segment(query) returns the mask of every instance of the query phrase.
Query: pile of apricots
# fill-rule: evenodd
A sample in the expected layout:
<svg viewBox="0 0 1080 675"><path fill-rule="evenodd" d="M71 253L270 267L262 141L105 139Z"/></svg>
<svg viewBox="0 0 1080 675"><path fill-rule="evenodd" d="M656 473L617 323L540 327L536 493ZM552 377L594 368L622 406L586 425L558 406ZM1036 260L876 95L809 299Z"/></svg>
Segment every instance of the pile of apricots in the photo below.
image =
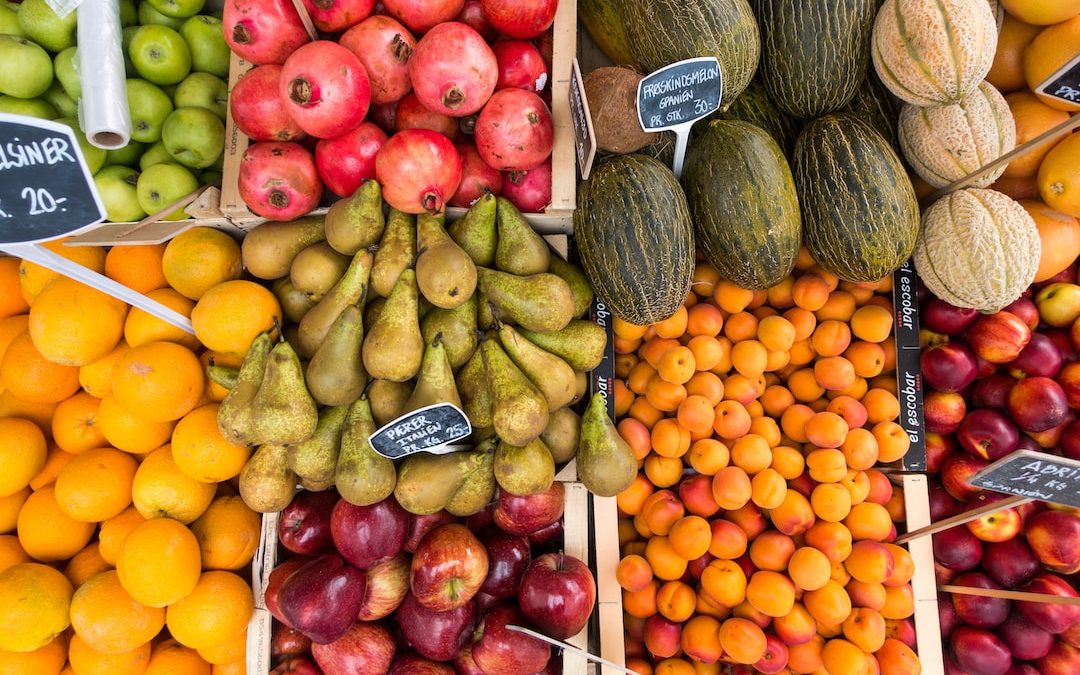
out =
<svg viewBox="0 0 1080 675"><path fill-rule="evenodd" d="M764 291L748 291L721 279L713 267L699 259L686 303L671 318L647 327L615 321L617 428L640 462L640 472L632 486L619 495L621 559L615 575L623 590L627 666L643 675L696 675L718 673L731 664L737 673L829 673L833 675L912 675L921 671L914 649L912 559L905 548L890 543L904 517L903 495L876 466L901 459L908 450L909 438L899 423L890 278L871 284L844 283L817 265L803 249L792 276Z"/></svg>

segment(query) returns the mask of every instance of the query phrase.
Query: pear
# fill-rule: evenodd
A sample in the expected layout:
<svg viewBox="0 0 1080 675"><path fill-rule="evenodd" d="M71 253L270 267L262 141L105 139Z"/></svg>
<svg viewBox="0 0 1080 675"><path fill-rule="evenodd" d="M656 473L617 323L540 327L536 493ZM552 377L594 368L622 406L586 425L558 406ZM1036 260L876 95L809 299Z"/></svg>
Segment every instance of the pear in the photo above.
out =
<svg viewBox="0 0 1080 675"><path fill-rule="evenodd" d="M497 246L496 205L496 197L490 193L484 193L469 209L464 216L456 221L448 228L448 232L453 239L470 257L477 266L490 267L494 265Z"/></svg>
<svg viewBox="0 0 1080 675"><path fill-rule="evenodd" d="M499 329L499 338L505 352L521 370L544 395L547 401L549 410L556 410L569 404L573 399L576 389L576 378L574 370L562 359L540 348L525 338L508 324L503 324Z"/></svg>
<svg viewBox="0 0 1080 675"><path fill-rule="evenodd" d="M209 379L214 383L227 390L230 390L235 387L239 373L239 369L216 365L211 362L206 369Z"/></svg>
<svg viewBox="0 0 1080 675"><path fill-rule="evenodd" d="M306 294L315 302L321 299L337 282L345 272L350 262L350 256L343 255L334 250L325 240L303 249L294 259L290 268L290 279L294 288Z"/></svg>
<svg viewBox="0 0 1080 675"><path fill-rule="evenodd" d="M434 308L421 322L421 332L425 342L430 344L439 334L444 345L452 369L457 370L473 355L477 346L477 298L475 294L462 305L453 309Z"/></svg>
<svg viewBox="0 0 1080 675"><path fill-rule="evenodd" d="M287 460L289 468L301 479L320 483L333 480L338 459L339 446L341 441L342 430L349 408L344 405L325 408L321 411L314 434L304 442L288 448Z"/></svg>
<svg viewBox="0 0 1080 675"><path fill-rule="evenodd" d="M466 363L457 374L458 391L462 397L462 408L474 428L489 428L493 425L492 414L492 403L491 392L488 386L486 369L480 349L477 349L474 354Z"/></svg>
<svg viewBox="0 0 1080 675"><path fill-rule="evenodd" d="M324 225L326 240L332 248L343 255L352 256L362 249L372 246L378 243L383 234L385 224L382 208L381 188L375 180L366 180L352 195L333 203L326 214Z"/></svg>
<svg viewBox="0 0 1080 675"><path fill-rule="evenodd" d="M578 479L594 494L605 497L614 496L626 489L632 484L637 474L637 461L629 446L618 433L607 412L607 403L603 394L598 392L591 399L582 418L579 447L576 456Z"/></svg>
<svg viewBox="0 0 1080 675"><path fill-rule="evenodd" d="M413 267L416 256L416 224L413 216L391 208L379 247L375 254L371 277L371 286L378 295L384 298L389 296L402 270Z"/></svg>
<svg viewBox="0 0 1080 675"><path fill-rule="evenodd" d="M285 446L272 444L259 447L240 472L238 483L240 495L247 506L256 512L265 513L279 512L290 503L295 492L296 476L289 468L287 462L287 452Z"/></svg>
<svg viewBox="0 0 1080 675"><path fill-rule="evenodd" d="M409 268L402 272L377 320L370 328L362 349L363 364L371 377L401 382L414 378L419 370L424 352L424 341L419 329L418 312L418 295L415 272Z"/></svg>
<svg viewBox="0 0 1080 675"><path fill-rule="evenodd" d="M540 438L536 438L523 446L514 446L503 440L499 442L494 458L494 474L501 490L516 496L528 496L541 493L549 489L555 477L555 463L549 450Z"/></svg>
<svg viewBox="0 0 1080 675"><path fill-rule="evenodd" d="M520 276L527 276L547 272L551 255L549 247L541 236L535 232L515 206L509 200L499 197L497 201L497 215L498 237L495 262L496 269Z"/></svg>
<svg viewBox="0 0 1080 675"><path fill-rule="evenodd" d="M398 470L397 483L393 492L396 499L405 510L415 515L430 515L444 509L466 482L467 478L477 469L483 458L474 452L455 452L443 455L437 455L422 453L409 456L401 464Z"/></svg>
<svg viewBox="0 0 1080 675"><path fill-rule="evenodd" d="M586 394L589 382L588 381L588 373L585 371L575 371L576 381L576 388L575 395L571 402L571 405L575 404L582 400Z"/></svg>
<svg viewBox="0 0 1080 675"><path fill-rule="evenodd" d="M595 297L592 286L581 269L574 265L562 259L557 255L552 255L548 271L562 278L569 285L574 301L574 318L581 318L591 306Z"/></svg>
<svg viewBox="0 0 1080 675"><path fill-rule="evenodd" d="M397 478L394 462L376 452L370 444L369 439L376 429L368 399L362 396L349 408L341 438L341 446L335 473L335 483L343 499L355 505L366 506L382 501L394 491Z"/></svg>
<svg viewBox="0 0 1080 675"><path fill-rule="evenodd" d="M479 290L476 294L477 300L477 323L478 329L486 331L495 327L496 321L491 303L487 299Z"/></svg>
<svg viewBox="0 0 1080 675"><path fill-rule="evenodd" d="M334 483L333 479L326 481L314 481L300 477L299 482L300 486L305 490L313 492L322 492L334 487Z"/></svg>
<svg viewBox="0 0 1080 675"><path fill-rule="evenodd" d="M465 517L478 513L494 500L496 485L494 470L495 444L492 440L476 448L472 453L477 461L475 469L469 474L461 486L447 503L445 509L454 516Z"/></svg>
<svg viewBox="0 0 1080 675"><path fill-rule="evenodd" d="M566 282L554 274L542 273L524 277L479 267L478 272L479 288L493 308L498 319L511 321L527 329L537 331L557 331L566 326L573 317L574 303L570 288Z"/></svg>
<svg viewBox="0 0 1080 675"><path fill-rule="evenodd" d="M479 349L483 356L492 403L492 425L500 438L512 445L523 446L539 436L547 426L549 412L545 397L518 368L496 340L486 340Z"/></svg>
<svg viewBox="0 0 1080 675"><path fill-rule="evenodd" d="M560 465L570 461L576 456L580 437L581 418L571 409L564 407L549 414L549 423L540 437L548 448L556 464Z"/></svg>
<svg viewBox="0 0 1080 675"><path fill-rule="evenodd" d="M401 383L378 379L371 381L367 397L370 403L373 416L378 426L382 426L396 419L401 416L405 403L411 395L413 388L411 382L407 381Z"/></svg>
<svg viewBox="0 0 1080 675"><path fill-rule="evenodd" d="M382 297L368 297L364 309L363 322L365 326L373 326L377 321L386 302L386 298Z"/></svg>
<svg viewBox="0 0 1080 675"><path fill-rule="evenodd" d="M333 324L344 309L359 302L368 283L373 259L372 253L365 250L356 254L343 275L332 288L320 300L314 307L307 312L299 323L300 353L306 358L310 358L322 343Z"/></svg>
<svg viewBox="0 0 1080 675"><path fill-rule="evenodd" d="M312 216L288 222L266 222L254 228L244 236L241 248L242 265L254 276L266 280L276 279L288 275L293 259L302 249L325 239L322 216Z"/></svg>
<svg viewBox="0 0 1080 675"><path fill-rule="evenodd" d="M316 305L316 301L311 298L308 294L300 291L294 287L289 276L285 276L275 281L271 287L281 306L286 318L295 323L299 323L307 312Z"/></svg>
<svg viewBox="0 0 1080 675"><path fill-rule="evenodd" d="M417 224L417 247L418 255L415 266L417 283L421 293L432 305L446 309L452 309L465 303L475 292L477 280L476 266L469 255L448 235L443 226L443 217L420 214Z"/></svg>
<svg viewBox="0 0 1080 675"><path fill-rule="evenodd" d="M594 369L602 362L607 346L607 333L605 329L593 321L585 320L573 320L562 329L548 332L537 331L523 327L520 333L542 348L563 359L577 371L589 371Z"/></svg>
<svg viewBox="0 0 1080 675"><path fill-rule="evenodd" d="M236 382L219 406L217 419L220 432L225 439L235 444L248 445L256 444L253 426L254 421L252 404L260 387L273 340L268 332L262 332L254 339L237 374Z"/></svg>
<svg viewBox="0 0 1080 675"><path fill-rule="evenodd" d="M300 443L311 437L318 423L318 408L307 390L300 360L291 345L285 341L279 341L270 352L262 380L252 403L253 436L262 444L288 445Z"/></svg>
<svg viewBox="0 0 1080 675"><path fill-rule="evenodd" d="M439 403L450 403L461 409L462 404L445 348L440 335L436 335L435 339L426 347L415 388L403 407L402 414L427 406Z"/></svg>
<svg viewBox="0 0 1080 675"><path fill-rule="evenodd" d="M307 386L313 398L320 404L330 406L344 406L350 404L360 396L367 384L368 378L361 359L361 347L363 342L364 328L361 308L357 305L350 305L343 310L333 324L329 332L310 360L306 370Z"/></svg>

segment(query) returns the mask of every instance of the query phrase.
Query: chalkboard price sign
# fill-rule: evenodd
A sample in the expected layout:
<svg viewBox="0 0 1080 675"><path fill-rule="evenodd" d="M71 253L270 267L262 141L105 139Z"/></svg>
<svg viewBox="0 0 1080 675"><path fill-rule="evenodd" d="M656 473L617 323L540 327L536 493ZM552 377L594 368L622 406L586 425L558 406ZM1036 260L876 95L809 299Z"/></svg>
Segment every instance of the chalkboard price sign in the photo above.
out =
<svg viewBox="0 0 1080 675"><path fill-rule="evenodd" d="M71 233L104 220L106 214L72 129L59 123L16 115L0 114L0 245L41 242Z"/></svg>
<svg viewBox="0 0 1080 675"><path fill-rule="evenodd" d="M1067 63L1036 88L1036 93L1059 99L1071 104L1080 105L1080 55L1078 55Z"/></svg>
<svg viewBox="0 0 1080 675"><path fill-rule="evenodd" d="M909 450L902 460L903 468L910 471L923 471L926 467L926 450L923 429L924 410L922 380L920 369L920 331L917 296L917 276L913 262L909 259L893 273L893 296L895 341L897 353L896 364L897 391L901 407L901 414L898 422L909 437Z"/></svg>
<svg viewBox="0 0 1080 675"><path fill-rule="evenodd" d="M421 452L436 454L447 454L461 449L450 445L469 436L472 432L471 424L462 410L450 403L440 403L410 412L388 423L379 429L370 437L369 441L373 449L380 454L391 459L399 459Z"/></svg>
<svg viewBox="0 0 1080 675"><path fill-rule="evenodd" d="M569 89L570 107L575 139L575 149L578 163L582 178L585 179L589 177L597 149L597 144L590 112L578 61L575 57L572 63L571 78Z"/></svg>
<svg viewBox="0 0 1080 675"><path fill-rule="evenodd" d="M971 485L1001 493L1080 508L1080 461L1028 450L1016 452L996 461L968 479Z"/></svg>
<svg viewBox="0 0 1080 675"><path fill-rule="evenodd" d="M639 82L637 94L637 110L640 125L645 132L675 131L677 140L673 170L677 176L681 176L682 166L691 127L694 123L719 109L723 90L722 75L718 59L714 57L701 57L681 61L662 68L644 78Z"/></svg>

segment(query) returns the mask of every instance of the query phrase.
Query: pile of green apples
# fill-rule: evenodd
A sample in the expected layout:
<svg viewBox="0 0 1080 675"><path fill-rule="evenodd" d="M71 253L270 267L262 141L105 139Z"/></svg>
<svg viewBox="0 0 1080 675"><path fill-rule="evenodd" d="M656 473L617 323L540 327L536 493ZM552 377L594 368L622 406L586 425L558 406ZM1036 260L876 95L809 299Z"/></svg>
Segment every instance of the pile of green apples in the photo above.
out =
<svg viewBox="0 0 1080 675"><path fill-rule="evenodd" d="M118 0L126 74L126 96L131 119L131 140L125 147L107 151L90 145L77 122L77 103L82 93L77 54L76 33L77 11L60 18L44 0L24 0L20 3L0 0L0 112L53 120L73 127L111 222L129 222L157 212L202 185L220 185L228 91L229 49L223 37L220 16L201 14L206 0ZM175 210L166 219L186 218L182 209Z"/></svg>

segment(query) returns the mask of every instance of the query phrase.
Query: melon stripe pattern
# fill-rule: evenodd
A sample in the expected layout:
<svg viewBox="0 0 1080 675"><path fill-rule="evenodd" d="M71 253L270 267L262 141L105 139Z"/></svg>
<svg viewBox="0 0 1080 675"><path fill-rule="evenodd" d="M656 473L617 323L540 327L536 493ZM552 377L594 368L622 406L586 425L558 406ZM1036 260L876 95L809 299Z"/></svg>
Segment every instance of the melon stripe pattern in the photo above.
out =
<svg viewBox="0 0 1080 675"><path fill-rule="evenodd" d="M779 110L769 97L759 79L754 79L726 111L715 113L708 119L741 120L766 130L784 151L786 156L791 152L801 127L801 123ZM700 132L707 125L699 124L694 129Z"/></svg>

